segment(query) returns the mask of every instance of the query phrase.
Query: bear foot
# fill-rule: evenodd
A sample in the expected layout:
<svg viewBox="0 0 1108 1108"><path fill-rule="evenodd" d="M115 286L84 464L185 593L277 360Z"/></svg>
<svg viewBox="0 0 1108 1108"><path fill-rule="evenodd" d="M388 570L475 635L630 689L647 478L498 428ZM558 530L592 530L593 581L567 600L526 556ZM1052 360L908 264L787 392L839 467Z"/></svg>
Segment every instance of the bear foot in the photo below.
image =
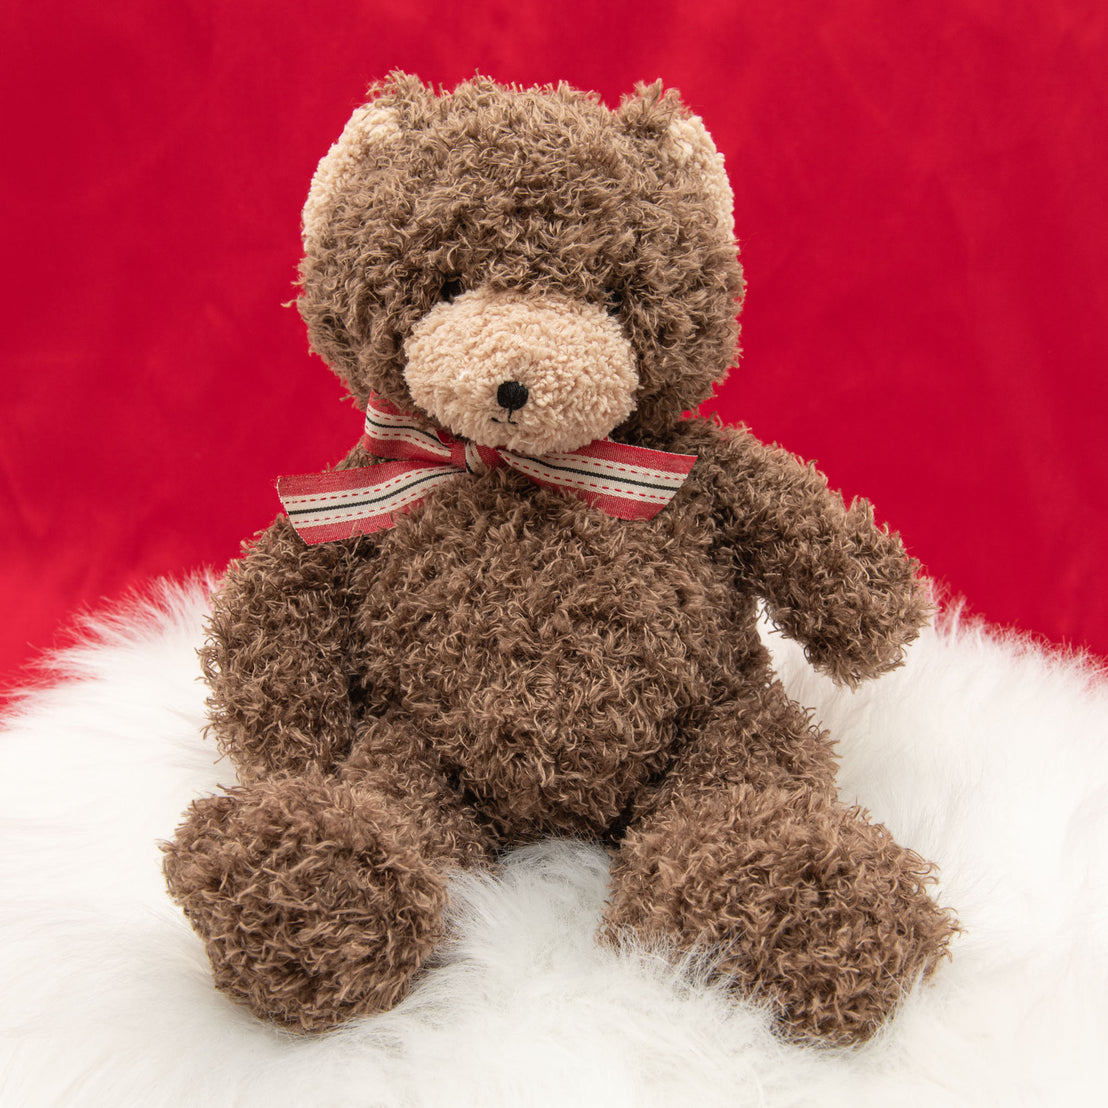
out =
<svg viewBox="0 0 1108 1108"><path fill-rule="evenodd" d="M164 844L164 868L170 892L206 945L216 986L260 1016L301 1031L320 1031L348 1019L389 1009L406 993L411 980L441 939L446 877L424 859L415 828L387 808L385 798L332 780L300 778L255 784L195 802L173 842Z"/></svg>

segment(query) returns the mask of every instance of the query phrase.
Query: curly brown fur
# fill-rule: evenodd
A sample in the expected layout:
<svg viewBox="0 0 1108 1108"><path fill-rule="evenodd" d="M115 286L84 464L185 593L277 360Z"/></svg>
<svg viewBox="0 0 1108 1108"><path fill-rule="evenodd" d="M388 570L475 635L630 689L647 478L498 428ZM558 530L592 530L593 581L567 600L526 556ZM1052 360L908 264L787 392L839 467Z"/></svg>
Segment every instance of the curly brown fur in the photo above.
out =
<svg viewBox="0 0 1108 1108"><path fill-rule="evenodd" d="M439 97L410 77L379 86L348 141L321 166L307 212L301 309L315 344L363 403L372 388L434 428L409 395L403 352L412 329L439 303L436 318L465 319L438 302L445 285L513 293L513 321L552 298L608 303L633 353L640 384L632 417L611 433L618 441L698 456L689 479L666 508L649 521L619 521L504 468L461 477L376 534L307 546L281 518L246 551L215 598L203 665L211 687L211 726L244 783L224 796L196 802L166 856L170 888L207 944L218 985L259 1013L310 1030L388 1006L401 995L440 935L446 872L487 861L499 847L553 832L605 838L616 853L606 935L628 928L684 946L720 945L720 969L743 991L774 1000L787 1030L840 1044L868 1037L904 990L941 957L955 925L928 897L929 867L858 812L837 805L830 742L781 691L755 628L759 598L817 666L847 685L893 668L929 613L926 594L897 537L876 526L864 501L847 508L814 469L746 433L679 416L723 376L735 342L734 303L742 285L711 142L674 96L649 86L611 113L593 97L566 88L510 90L479 79ZM342 466L377 464L359 445Z"/></svg>
<svg viewBox="0 0 1108 1108"><path fill-rule="evenodd" d="M745 993L770 1000L787 1032L841 1046L871 1037L917 978L932 972L952 933L953 918L931 900L932 866L895 843L887 830L834 800L832 759L826 737L810 727L806 714L774 682L746 704L728 706L679 756L663 783L643 800L639 814L620 842L612 873L612 893L601 935L616 942L624 929L688 949L716 951L715 972Z"/></svg>
<svg viewBox="0 0 1108 1108"><path fill-rule="evenodd" d="M359 547L369 548L368 542L306 547L283 517L249 547L248 557L231 565L213 602L208 644L201 650L201 662L210 690L210 721L222 752L233 757L241 781L256 781L278 771L301 772L313 768L327 770L348 753L359 713L352 694L354 619L358 598L351 592Z"/></svg>
<svg viewBox="0 0 1108 1108"><path fill-rule="evenodd" d="M934 610L925 583L916 576L919 563L906 557L898 536L875 526L871 505L861 498L845 509L840 497L828 493L826 478L814 467L775 447L766 447L743 430L724 429L723 457L709 450L698 464L715 486L721 507L720 525L736 556L740 573L766 601L768 613L779 630L802 643L809 661L837 682L851 686L897 667L903 660L903 650Z"/></svg>
<svg viewBox="0 0 1108 1108"><path fill-rule="evenodd" d="M425 857L418 840L419 822L402 810L394 812L377 797L325 779L279 779L231 790L227 795L196 801L166 856L165 869L170 889L205 942L217 986L247 1004L255 1013L304 1030L315 1030L343 1019L389 1008L397 1001L440 938L446 884L443 873Z"/></svg>

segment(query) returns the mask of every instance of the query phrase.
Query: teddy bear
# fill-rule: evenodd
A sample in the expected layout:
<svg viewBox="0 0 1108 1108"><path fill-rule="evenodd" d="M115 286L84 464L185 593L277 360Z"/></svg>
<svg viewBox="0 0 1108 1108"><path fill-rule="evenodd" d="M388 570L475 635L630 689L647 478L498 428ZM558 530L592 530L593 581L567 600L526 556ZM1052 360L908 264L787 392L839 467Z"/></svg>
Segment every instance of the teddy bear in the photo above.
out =
<svg viewBox="0 0 1108 1108"><path fill-rule="evenodd" d="M779 683L757 629L760 606L817 668L847 687L896 667L932 609L918 566L862 500L847 507L814 467L738 428L693 415L735 358L743 284L724 163L701 119L659 83L639 86L615 108L565 85L521 89L478 77L445 91L398 72L373 87L315 173L304 209L299 305L313 348L341 378L365 419L363 436L333 471L280 479L284 514L246 546L215 592L201 663L210 688L210 729L237 771L236 785L192 804L163 857L169 890L206 946L216 986L260 1016L299 1031L318 1031L395 1006L442 941L450 873L494 864L499 850L552 835L592 839L611 853L611 886L597 940L617 946L628 937L676 952L703 952L735 994L769 1006L784 1037L823 1044L855 1044L873 1035L909 988L945 957L957 920L933 899L934 867L837 794L832 740Z"/></svg>

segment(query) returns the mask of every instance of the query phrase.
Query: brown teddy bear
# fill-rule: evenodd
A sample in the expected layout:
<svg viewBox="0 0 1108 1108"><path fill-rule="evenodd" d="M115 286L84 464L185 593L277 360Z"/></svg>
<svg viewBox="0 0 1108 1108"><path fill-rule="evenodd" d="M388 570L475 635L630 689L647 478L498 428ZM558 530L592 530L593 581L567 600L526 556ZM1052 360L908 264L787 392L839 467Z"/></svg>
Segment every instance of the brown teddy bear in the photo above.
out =
<svg viewBox="0 0 1108 1108"><path fill-rule="evenodd" d="M301 309L314 347L341 377L367 417L365 436L333 473L281 480L287 512L253 542L216 593L203 659L215 736L238 770L238 786L194 803L165 854L169 888L206 944L217 985L261 1016L310 1031L395 1005L441 939L449 871L489 863L507 846L549 835L587 836L611 849L611 891L600 938L613 943L625 932L681 950L706 949L739 993L771 1003L784 1033L837 1044L864 1040L945 952L955 923L928 895L932 867L837 797L831 741L783 691L755 628L759 597L779 630L801 641L812 664L849 686L895 667L929 613L928 596L896 536L876 526L864 501L846 508L815 469L749 435L685 414L708 397L734 357L741 281L724 164L700 120L658 85L640 88L614 111L568 86L524 90L477 78L443 94L397 74L370 94L318 168L305 209Z"/></svg>

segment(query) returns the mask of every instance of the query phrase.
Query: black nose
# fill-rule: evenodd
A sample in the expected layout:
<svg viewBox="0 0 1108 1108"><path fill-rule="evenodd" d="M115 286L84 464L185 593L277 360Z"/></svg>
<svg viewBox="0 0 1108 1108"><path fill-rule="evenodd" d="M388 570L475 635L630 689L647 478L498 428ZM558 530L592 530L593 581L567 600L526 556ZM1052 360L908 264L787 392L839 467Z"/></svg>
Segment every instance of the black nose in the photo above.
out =
<svg viewBox="0 0 1108 1108"><path fill-rule="evenodd" d="M499 406L508 409L509 413L513 412L521 408L526 404L528 397L528 389L517 381L508 381L499 385L497 392L497 402Z"/></svg>

